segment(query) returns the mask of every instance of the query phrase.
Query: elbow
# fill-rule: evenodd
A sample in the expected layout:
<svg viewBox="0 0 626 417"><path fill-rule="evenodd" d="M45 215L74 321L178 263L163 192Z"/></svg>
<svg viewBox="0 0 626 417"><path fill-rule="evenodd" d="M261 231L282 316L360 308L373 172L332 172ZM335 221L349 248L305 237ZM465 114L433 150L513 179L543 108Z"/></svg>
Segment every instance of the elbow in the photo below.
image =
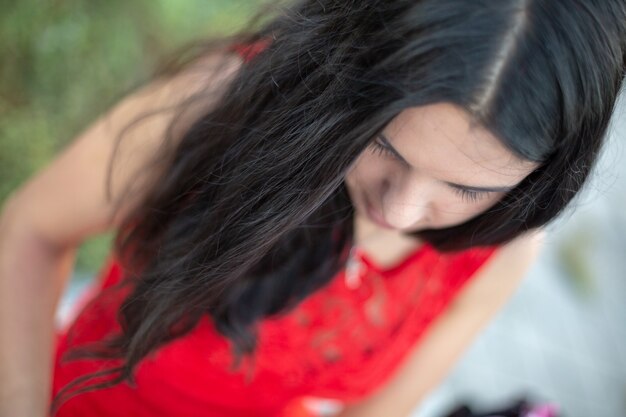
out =
<svg viewBox="0 0 626 417"><path fill-rule="evenodd" d="M20 213L19 206L17 202L17 198L12 195L5 200L0 208L0 237L4 242L8 239L12 239L19 229L24 227L21 224L22 221L19 214Z"/></svg>
<svg viewBox="0 0 626 417"><path fill-rule="evenodd" d="M0 209L0 253L5 252L9 252L13 248L26 246L31 247L35 246L40 249L44 249L50 254L56 254L61 255L67 252L72 248L65 246L46 238L37 228L32 220L31 221L25 213L29 211L24 209L24 203L17 197L13 195L7 198L3 203Z"/></svg>

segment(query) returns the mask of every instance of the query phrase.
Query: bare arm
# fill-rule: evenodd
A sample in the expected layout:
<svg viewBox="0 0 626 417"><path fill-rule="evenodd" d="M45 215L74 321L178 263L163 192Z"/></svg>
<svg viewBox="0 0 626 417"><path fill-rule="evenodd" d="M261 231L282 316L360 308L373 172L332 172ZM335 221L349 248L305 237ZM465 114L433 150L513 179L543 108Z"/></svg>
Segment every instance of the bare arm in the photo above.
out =
<svg viewBox="0 0 626 417"><path fill-rule="evenodd" d="M129 123L145 113L173 106L202 89L222 86L240 64L240 57L229 55L219 73L213 70L222 57L214 54L205 58L174 78L156 81L126 98L98 120L68 146L48 165L30 179L9 198L0 214L0 417L42 417L46 415L50 390L54 334L54 312L73 267L77 246L86 238L115 228L123 217L141 200L142 195L137 193L123 203L114 217L114 205L117 198L155 154L162 143L165 131L175 111L161 112L129 131L115 155L121 161L112 178L112 199L107 198L105 186L108 164L114 152L116 135ZM187 113L189 119L212 104L210 99Z"/></svg>
<svg viewBox="0 0 626 417"><path fill-rule="evenodd" d="M70 273L75 257L75 249L55 250L52 246L43 244L33 231L22 225L17 223L15 210L7 208L0 221L0 416L44 416L43 400L48 395L49 385L47 379L50 373L53 334L52 319L55 313L56 303Z"/></svg>
<svg viewBox="0 0 626 417"><path fill-rule="evenodd" d="M512 295L537 255L543 236L542 232L519 238L505 246L482 268L477 272L477 276L458 294L450 309L435 322L413 352L409 353L402 366L385 386L371 397L358 404L344 408L338 417L408 417L414 409L443 379L479 332Z"/></svg>

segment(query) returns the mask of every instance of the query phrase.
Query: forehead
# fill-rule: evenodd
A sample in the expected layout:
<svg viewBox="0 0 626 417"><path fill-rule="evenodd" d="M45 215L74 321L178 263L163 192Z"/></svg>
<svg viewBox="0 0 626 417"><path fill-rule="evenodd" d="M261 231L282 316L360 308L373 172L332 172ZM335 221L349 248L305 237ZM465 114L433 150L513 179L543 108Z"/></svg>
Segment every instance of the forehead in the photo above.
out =
<svg viewBox="0 0 626 417"><path fill-rule="evenodd" d="M496 137L480 126L471 126L469 115L462 109L450 103L437 103L406 109L397 115L389 124L384 131L394 147L412 166L427 170L437 176L445 176L444 180L461 180L470 178L489 184L499 180L499 185L514 185L537 167L536 163L519 158Z"/></svg>

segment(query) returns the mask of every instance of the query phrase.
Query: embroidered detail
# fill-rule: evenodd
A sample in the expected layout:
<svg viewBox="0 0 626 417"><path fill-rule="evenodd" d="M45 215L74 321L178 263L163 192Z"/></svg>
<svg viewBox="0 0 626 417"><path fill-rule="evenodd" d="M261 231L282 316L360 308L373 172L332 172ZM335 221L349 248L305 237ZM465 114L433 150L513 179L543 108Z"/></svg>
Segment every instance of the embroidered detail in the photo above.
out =
<svg viewBox="0 0 626 417"><path fill-rule="evenodd" d="M345 276L345 284L347 288L351 289L355 289L360 286L361 282L361 275L365 268L361 261L357 258L356 254L357 248L353 246L350 251L346 265Z"/></svg>
<svg viewBox="0 0 626 417"><path fill-rule="evenodd" d="M296 309L294 312L294 317L297 323L302 326L309 326L311 323L311 318L301 309Z"/></svg>
<svg viewBox="0 0 626 417"><path fill-rule="evenodd" d="M340 360L342 356L340 351L337 347L333 346L329 346L322 351L322 355L323 355L326 361L331 363L336 362Z"/></svg>
<svg viewBox="0 0 626 417"><path fill-rule="evenodd" d="M312 326L317 329L310 335L309 346L318 354L320 359L329 364L340 361L347 353L345 349L353 349L358 345L358 351L367 357L372 355L376 352L377 338L371 330L384 331L390 320L387 304L389 296L384 276L374 271L367 269L361 269L359 277L360 285L357 292L350 292L354 296L346 299L344 294L327 294L318 308L319 318L325 323L324 328L320 329L318 321L312 323L308 313L299 309L294 313L294 321L301 326ZM350 347L345 346L345 340L351 340ZM351 350L350 355L357 353Z"/></svg>
<svg viewBox="0 0 626 417"><path fill-rule="evenodd" d="M365 314L368 319L374 326L381 327L385 325L387 321L385 309L385 305L387 298L387 293L384 282L384 278L379 274L369 274L368 276L372 285L373 289L371 297L365 302L364 308Z"/></svg>

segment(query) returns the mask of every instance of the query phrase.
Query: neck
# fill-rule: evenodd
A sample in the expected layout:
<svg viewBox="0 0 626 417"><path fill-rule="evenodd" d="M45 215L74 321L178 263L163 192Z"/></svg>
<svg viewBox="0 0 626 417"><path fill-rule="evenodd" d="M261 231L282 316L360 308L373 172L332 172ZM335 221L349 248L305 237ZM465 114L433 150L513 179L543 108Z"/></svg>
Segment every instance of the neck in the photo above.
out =
<svg viewBox="0 0 626 417"><path fill-rule="evenodd" d="M398 231L383 228L370 221L367 217L355 213L354 218L354 245L356 246L365 245L372 242L386 241L391 242L410 242L417 243L418 239L409 237Z"/></svg>

